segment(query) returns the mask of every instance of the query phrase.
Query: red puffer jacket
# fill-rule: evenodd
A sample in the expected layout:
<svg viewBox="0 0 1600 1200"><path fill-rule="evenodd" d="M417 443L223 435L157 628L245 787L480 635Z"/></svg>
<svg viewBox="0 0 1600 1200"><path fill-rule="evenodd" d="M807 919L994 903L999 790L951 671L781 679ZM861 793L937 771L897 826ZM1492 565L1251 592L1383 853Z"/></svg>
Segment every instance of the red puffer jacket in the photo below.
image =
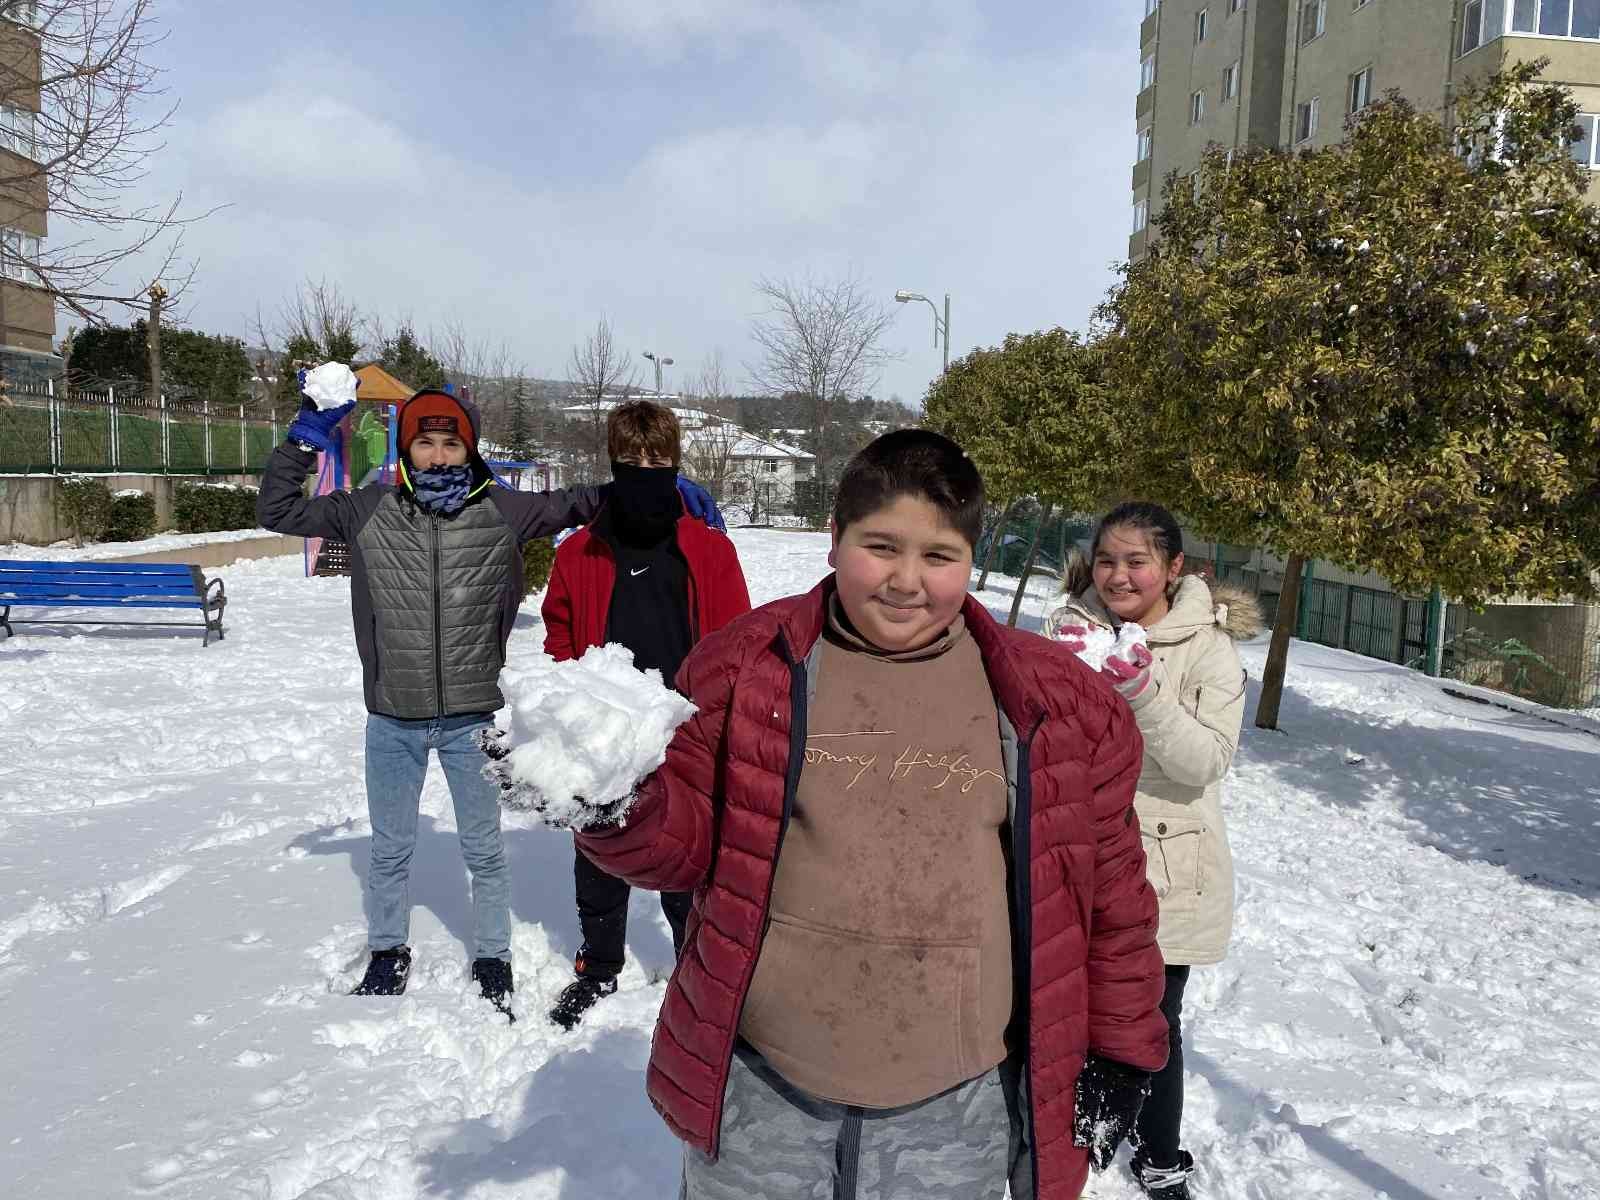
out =
<svg viewBox="0 0 1600 1200"><path fill-rule="evenodd" d="M1014 944L1030 948L1026 962L1015 964L1019 996L1027 995L1028 1069L1038 1199L1077 1198L1088 1174L1087 1153L1072 1142L1075 1084L1087 1051L1146 1070L1160 1069L1167 1056L1167 1025L1160 1012L1164 966L1156 946L1157 900L1148 884L1133 800L1143 745L1126 704L1060 645L1000 625L969 595L962 614L981 652L1002 717L1007 769L1015 789L1012 859L1028 869L1014 872ZM763 940L774 873L805 753L808 657L821 636L831 576L810 593L768 604L701 642L684 664L677 683L700 710L676 734L662 767L643 783L625 826L578 835L590 859L630 883L662 891L697 890L685 949L668 987L655 1032L646 1085L650 1098L677 1136L713 1155L717 1152L725 1086L740 1016Z"/></svg>
<svg viewBox="0 0 1600 1200"><path fill-rule="evenodd" d="M562 542L556 554L541 611L546 627L546 653L558 661L579 658L585 650L604 643L607 618L616 577L616 559L606 542L592 533L592 526L578 530ZM675 540L688 568L691 645L751 610L746 582L731 538L686 514L675 525Z"/></svg>

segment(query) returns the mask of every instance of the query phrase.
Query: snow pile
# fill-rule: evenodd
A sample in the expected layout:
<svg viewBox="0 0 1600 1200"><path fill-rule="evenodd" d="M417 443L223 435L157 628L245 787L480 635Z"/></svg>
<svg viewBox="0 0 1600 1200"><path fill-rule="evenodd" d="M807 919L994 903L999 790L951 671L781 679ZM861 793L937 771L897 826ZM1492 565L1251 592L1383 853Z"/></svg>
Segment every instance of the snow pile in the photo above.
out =
<svg viewBox="0 0 1600 1200"><path fill-rule="evenodd" d="M493 760L484 771L501 786L503 805L514 811L535 811L544 824L575 829L623 817L637 782L662 764L674 730L696 711L694 705L663 684L659 670L635 670L631 651L617 643L589 649L578 661L557 662L542 654L529 659L526 667L507 669L502 679L508 702L503 729L484 746Z"/></svg>
<svg viewBox="0 0 1600 1200"><path fill-rule="evenodd" d="M1127 662L1133 662L1132 651L1135 646L1148 646L1146 630L1139 624L1129 622L1123 624L1118 632L1098 625L1091 628L1086 635L1058 636L1058 640L1067 641L1083 640L1084 646L1076 652L1079 659L1096 671L1102 670L1109 659L1114 658Z"/></svg>
<svg viewBox="0 0 1600 1200"><path fill-rule="evenodd" d="M301 389L303 394L312 400L320 410L336 409L356 401L358 382L357 378L346 364L337 362L328 362L307 372Z"/></svg>

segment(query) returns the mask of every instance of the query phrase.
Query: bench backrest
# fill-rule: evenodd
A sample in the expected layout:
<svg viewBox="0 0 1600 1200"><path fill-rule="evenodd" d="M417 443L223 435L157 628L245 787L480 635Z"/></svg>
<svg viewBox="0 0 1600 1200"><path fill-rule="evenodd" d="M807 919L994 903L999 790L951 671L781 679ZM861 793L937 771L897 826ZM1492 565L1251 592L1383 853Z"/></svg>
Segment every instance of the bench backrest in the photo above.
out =
<svg viewBox="0 0 1600 1200"><path fill-rule="evenodd" d="M125 604L138 607L199 605L205 590L205 580L199 568L188 564L143 563L73 562L0 559L0 603Z"/></svg>

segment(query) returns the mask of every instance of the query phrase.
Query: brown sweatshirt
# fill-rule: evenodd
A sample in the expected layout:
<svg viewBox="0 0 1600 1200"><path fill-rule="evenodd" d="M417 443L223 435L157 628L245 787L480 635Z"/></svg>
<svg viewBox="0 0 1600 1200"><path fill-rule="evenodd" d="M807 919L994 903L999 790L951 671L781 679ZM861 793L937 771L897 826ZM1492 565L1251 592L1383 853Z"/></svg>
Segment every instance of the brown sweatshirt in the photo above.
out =
<svg viewBox="0 0 1600 1200"><path fill-rule="evenodd" d="M986 1071L1005 1057L1004 1034L1013 1005L1010 923L1001 830L1007 819L1007 796L996 706L977 647L959 620L940 641L920 651L894 655L877 652L851 632L833 598L808 720L807 754L774 880L770 919L739 1031L785 1079L816 1097L874 1108L895 1107L923 1100Z"/></svg>

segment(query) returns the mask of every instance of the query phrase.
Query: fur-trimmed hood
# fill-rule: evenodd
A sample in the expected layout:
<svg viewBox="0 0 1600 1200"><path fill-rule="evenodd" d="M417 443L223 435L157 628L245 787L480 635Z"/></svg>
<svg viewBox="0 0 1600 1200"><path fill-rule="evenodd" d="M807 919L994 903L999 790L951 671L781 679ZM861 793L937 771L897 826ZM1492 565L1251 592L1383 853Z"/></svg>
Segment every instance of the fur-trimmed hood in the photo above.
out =
<svg viewBox="0 0 1600 1200"><path fill-rule="evenodd" d="M1207 581L1195 574L1181 577L1168 614L1148 630L1151 644L1181 641L1206 628L1214 626L1234 641L1248 640L1263 631L1263 621L1260 606L1255 596L1236 585L1228 584L1208 585ZM1109 628L1117 624L1092 588L1076 597L1070 598L1046 619L1047 636L1054 636L1055 630L1074 619L1086 619L1095 624Z"/></svg>

